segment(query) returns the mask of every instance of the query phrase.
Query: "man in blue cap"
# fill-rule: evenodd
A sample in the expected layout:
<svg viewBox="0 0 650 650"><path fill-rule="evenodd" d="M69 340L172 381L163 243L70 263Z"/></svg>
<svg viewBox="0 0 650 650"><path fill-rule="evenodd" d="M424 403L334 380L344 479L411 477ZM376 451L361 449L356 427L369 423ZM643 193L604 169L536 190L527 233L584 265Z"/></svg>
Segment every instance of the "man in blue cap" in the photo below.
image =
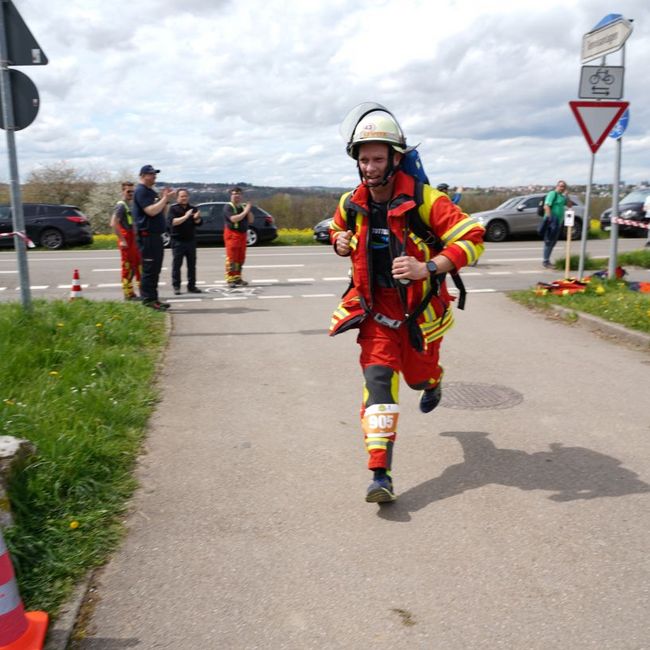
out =
<svg viewBox="0 0 650 650"><path fill-rule="evenodd" d="M162 236L166 229L165 213L169 202L176 193L170 188L163 188L159 195L154 188L156 176L161 171L150 165L144 165L140 171L140 181L135 190L132 210L137 230L138 242L142 259L141 294L143 305L161 311L168 309L170 305L159 300L158 291L159 278L162 267L164 252L164 248Z"/></svg>

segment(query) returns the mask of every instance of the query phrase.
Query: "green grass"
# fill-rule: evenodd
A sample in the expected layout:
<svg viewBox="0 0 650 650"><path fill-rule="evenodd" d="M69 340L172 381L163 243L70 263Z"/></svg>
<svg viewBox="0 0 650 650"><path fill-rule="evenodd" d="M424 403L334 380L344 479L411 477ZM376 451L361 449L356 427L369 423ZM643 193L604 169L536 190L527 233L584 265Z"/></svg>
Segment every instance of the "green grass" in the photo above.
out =
<svg viewBox="0 0 650 650"><path fill-rule="evenodd" d="M136 304L86 301L82 299L71 302L34 301L32 313L26 313L18 303L0 305L0 359L0 434L32 440L39 450L34 460L12 475L8 491L16 525L6 531L5 537L16 569L21 595L27 608L56 612L78 579L103 562L120 539L122 528L119 518L134 487L132 471L147 422L158 395L153 380L157 361L166 336L164 315Z"/></svg>
<svg viewBox="0 0 650 650"><path fill-rule="evenodd" d="M271 242L260 244L263 246L273 246L278 245L282 246L297 245L307 245L318 244L313 238L313 230L309 228L307 229L278 229L278 237ZM83 250L104 250L117 249L117 239L115 235L107 234L102 234L98 235L94 235L94 244L78 247Z"/></svg>
<svg viewBox="0 0 650 650"><path fill-rule="evenodd" d="M650 294L637 292L630 289L627 283L615 280L602 282L594 278L587 285L585 292L568 295L540 294L539 290L534 290L513 292L508 294L514 299L524 305L535 308L548 309L555 305L559 305L580 312L588 313L637 331L650 333Z"/></svg>

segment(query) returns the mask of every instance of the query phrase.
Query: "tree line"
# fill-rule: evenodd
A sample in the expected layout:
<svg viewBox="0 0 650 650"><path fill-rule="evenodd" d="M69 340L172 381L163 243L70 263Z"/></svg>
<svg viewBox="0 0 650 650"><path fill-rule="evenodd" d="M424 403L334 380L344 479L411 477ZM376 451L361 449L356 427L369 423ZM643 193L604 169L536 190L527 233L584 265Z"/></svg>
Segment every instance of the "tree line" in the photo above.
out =
<svg viewBox="0 0 650 650"><path fill-rule="evenodd" d="M21 187L23 203L49 203L75 205L89 218L95 234L105 234L111 232L109 222L115 204L121 197L120 185L123 180L136 180L131 172L108 174L95 171L83 172L63 161L42 166L30 172ZM229 200L228 189L236 184L244 188L246 198L267 211L273 216L279 228L312 228L317 222L332 216L341 195L347 188L278 188L254 186L244 182L230 183L203 183L187 182L173 187L186 187L190 192L192 203ZM464 193L461 203L462 209L469 214L494 208L514 194L503 191L499 192L479 189L473 189ZM596 217L611 204L611 199L596 197L592 200L591 214ZM2 185L0 189L0 203L10 203L8 185ZM171 185L161 182L159 186Z"/></svg>

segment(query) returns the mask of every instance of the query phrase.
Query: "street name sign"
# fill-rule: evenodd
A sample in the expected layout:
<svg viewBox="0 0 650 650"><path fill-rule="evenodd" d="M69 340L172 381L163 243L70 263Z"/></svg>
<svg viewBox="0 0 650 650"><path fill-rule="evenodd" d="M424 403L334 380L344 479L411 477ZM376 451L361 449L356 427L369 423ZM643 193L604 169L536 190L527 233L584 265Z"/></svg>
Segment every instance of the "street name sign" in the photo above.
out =
<svg viewBox="0 0 650 650"><path fill-rule="evenodd" d="M582 43L581 60L583 64L596 58L618 51L623 45L632 32L632 24L627 20L621 16L614 21L584 35Z"/></svg>
<svg viewBox="0 0 650 650"><path fill-rule="evenodd" d="M570 101L569 105L574 115L591 151L595 154L609 133L629 106L629 102L621 101Z"/></svg>
<svg viewBox="0 0 650 650"><path fill-rule="evenodd" d="M624 70L624 66L583 66L581 69L579 92L578 97L585 99L602 99L615 100L623 97L623 90Z"/></svg>

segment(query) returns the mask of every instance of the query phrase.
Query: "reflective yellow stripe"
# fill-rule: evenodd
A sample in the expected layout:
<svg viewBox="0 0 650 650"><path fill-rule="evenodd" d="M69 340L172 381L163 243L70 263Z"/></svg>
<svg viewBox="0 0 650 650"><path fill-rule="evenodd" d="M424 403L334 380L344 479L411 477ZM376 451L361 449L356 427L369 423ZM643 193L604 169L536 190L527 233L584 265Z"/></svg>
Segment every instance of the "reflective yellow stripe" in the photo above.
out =
<svg viewBox="0 0 650 650"><path fill-rule="evenodd" d="M471 264L477 260L482 253L484 248L482 244L477 245L470 241L466 240L455 241L453 245L462 249L466 256L467 260L467 264Z"/></svg>
<svg viewBox="0 0 650 650"><path fill-rule="evenodd" d="M468 216L467 218L463 219L443 234L442 240L445 245L448 245L458 240L465 234L471 230L478 227L483 228L476 220Z"/></svg>

